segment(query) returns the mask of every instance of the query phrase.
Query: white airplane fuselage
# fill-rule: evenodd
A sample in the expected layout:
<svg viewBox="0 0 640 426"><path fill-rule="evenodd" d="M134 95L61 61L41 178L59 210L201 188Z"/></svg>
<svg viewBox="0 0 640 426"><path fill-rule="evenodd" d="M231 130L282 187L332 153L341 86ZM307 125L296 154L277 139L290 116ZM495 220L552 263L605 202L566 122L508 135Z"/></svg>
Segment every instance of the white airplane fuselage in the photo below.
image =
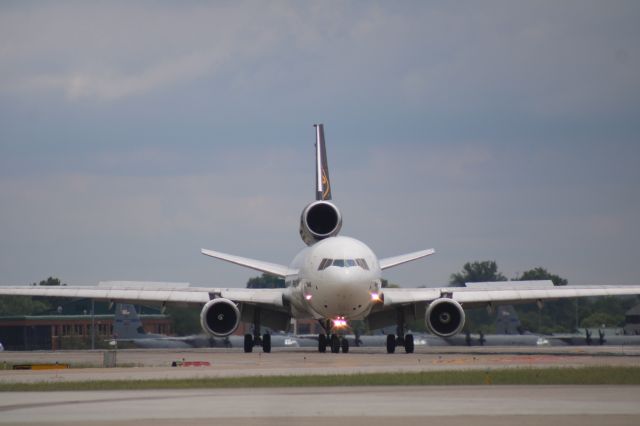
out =
<svg viewBox="0 0 640 426"><path fill-rule="evenodd" d="M302 250L292 262L290 268L299 272L294 275L287 276L286 282L291 292L291 302L295 309L294 317L312 317L318 319L333 319L334 323L341 320L361 319L367 316L378 299L381 288L381 271L377 257L369 247L355 239L343 236L337 236L324 239Z"/></svg>

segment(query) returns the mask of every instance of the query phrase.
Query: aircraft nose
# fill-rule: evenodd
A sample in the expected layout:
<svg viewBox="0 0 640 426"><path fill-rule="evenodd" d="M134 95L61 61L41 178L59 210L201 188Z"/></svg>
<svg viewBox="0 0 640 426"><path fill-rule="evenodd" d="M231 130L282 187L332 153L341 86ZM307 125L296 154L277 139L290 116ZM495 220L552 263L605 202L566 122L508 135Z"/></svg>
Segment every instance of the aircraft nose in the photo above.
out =
<svg viewBox="0 0 640 426"><path fill-rule="evenodd" d="M329 271L325 276L325 283L327 291L321 299L323 309L327 315L332 316L336 315L347 316L353 316L358 314L367 308L370 301L369 284L367 278L356 271L345 271L344 269Z"/></svg>

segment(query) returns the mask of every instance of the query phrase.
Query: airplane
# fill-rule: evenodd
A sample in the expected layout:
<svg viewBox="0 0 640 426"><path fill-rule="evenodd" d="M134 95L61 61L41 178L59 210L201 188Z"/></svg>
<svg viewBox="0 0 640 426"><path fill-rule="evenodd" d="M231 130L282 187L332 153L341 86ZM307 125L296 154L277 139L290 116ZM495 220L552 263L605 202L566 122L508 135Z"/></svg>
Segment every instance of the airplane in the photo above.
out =
<svg viewBox="0 0 640 426"><path fill-rule="evenodd" d="M176 303L194 305L199 308L202 329L210 336L224 338L233 334L241 322L253 323L253 332L244 336L244 352L252 352L254 347L261 346L264 353L271 352L271 334L259 335L262 325L274 330L288 330L291 319L315 319L322 325L324 332L318 335L318 352L349 352L349 341L343 336L350 320L365 320L371 330L396 325L396 333L385 336L387 353L394 353L397 347L403 347L406 353L414 353L415 341L406 326L409 321L423 320L430 333L445 338L458 334L465 325L465 307L491 307L495 305L542 301L551 299L614 295L640 294L640 285L620 286L569 286L555 287L549 282L528 281L474 284L466 287L416 288L382 288L382 271L435 254L434 248L380 259L364 242L339 234L342 226L342 216L338 207L333 203L323 125L315 124L315 200L302 209L299 226L300 237L307 246L299 252L288 266L205 249L200 250L204 255L286 279L286 288L260 289L179 286L159 288L152 283L116 283L99 287L0 287L0 295L17 295L99 299L113 301Z"/></svg>

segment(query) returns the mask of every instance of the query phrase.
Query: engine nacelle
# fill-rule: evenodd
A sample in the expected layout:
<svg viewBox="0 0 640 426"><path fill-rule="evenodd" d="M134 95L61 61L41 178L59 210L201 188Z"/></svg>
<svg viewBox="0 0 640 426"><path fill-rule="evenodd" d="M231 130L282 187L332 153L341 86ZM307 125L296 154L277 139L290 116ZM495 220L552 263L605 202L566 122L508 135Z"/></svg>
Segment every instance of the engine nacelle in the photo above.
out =
<svg viewBox="0 0 640 426"><path fill-rule="evenodd" d="M465 322L465 313L462 307L457 301L446 298L441 298L434 301L427 307L425 317L425 323L428 329L431 333L441 337L450 337L460 332L464 326Z"/></svg>
<svg viewBox="0 0 640 426"><path fill-rule="evenodd" d="M327 201L317 201L306 206L301 215L300 226L300 235L302 239L307 245L311 245L320 240L337 235L341 228L342 224L342 218L339 210L335 205Z"/></svg>
<svg viewBox="0 0 640 426"><path fill-rule="evenodd" d="M204 305L200 317L202 329L214 337L225 337L233 333L237 328L240 322L240 312L236 304L229 300L224 298L217 298L211 300Z"/></svg>

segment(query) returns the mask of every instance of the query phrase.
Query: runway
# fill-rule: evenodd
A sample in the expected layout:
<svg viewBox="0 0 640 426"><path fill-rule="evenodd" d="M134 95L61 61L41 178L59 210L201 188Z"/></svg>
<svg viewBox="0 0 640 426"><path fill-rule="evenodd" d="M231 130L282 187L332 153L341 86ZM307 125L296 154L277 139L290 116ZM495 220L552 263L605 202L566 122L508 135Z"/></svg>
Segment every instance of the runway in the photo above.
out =
<svg viewBox="0 0 640 426"><path fill-rule="evenodd" d="M580 367L605 365L622 366L640 366L640 348L582 347L543 348L485 347L459 347L455 348L430 348L411 354L400 353L389 354L382 348L355 348L347 354L318 353L312 349L275 349L270 355L259 352L245 354L240 349L138 350L121 350L116 353L118 368L101 368L103 360L103 351L10 352L0 353L0 362L15 363L37 362L48 363L69 363L92 368L74 368L65 370L22 371L0 370L0 382L6 383L52 381L115 380L167 378L171 379L217 377L345 374L387 372L410 372L450 370L534 367L540 368L566 366ZM203 361L210 365L202 367L170 367L174 361Z"/></svg>
<svg viewBox="0 0 640 426"><path fill-rule="evenodd" d="M538 425L543 423L571 425L640 425L640 386L477 386L366 387L230 389L126 391L41 392L5 392L0 395L0 424L35 425L102 425L134 422L138 425L187 425L222 424L226 426L245 425L322 425L339 423L357 426L387 425L400 421L405 425L446 424L450 426ZM568 348L431 348L412 354L388 354L381 348L356 348L348 354L320 354L311 349L279 349L270 354L256 353L246 354L236 349L154 350L122 350L117 353L118 368L99 368L103 355L102 351L0 352L0 363L33 362L57 362L88 367L63 370L23 371L0 370L0 381L5 383L175 378L227 377L275 375L350 374L365 372L405 372L532 367L540 368L566 366L640 366L640 350L633 348L574 347ZM176 360L209 362L207 367L170 367Z"/></svg>
<svg viewBox="0 0 640 426"><path fill-rule="evenodd" d="M640 418L640 387L580 386L488 386L466 387L383 387L198 390L121 391L22 393L4 393L0 402L0 424L39 425L100 425L134 423L138 425L208 425L212 424L239 425L314 425L339 424L377 426L400 422L404 425L445 424L449 426L464 425L532 425L561 423L565 426L580 425L637 425Z"/></svg>

